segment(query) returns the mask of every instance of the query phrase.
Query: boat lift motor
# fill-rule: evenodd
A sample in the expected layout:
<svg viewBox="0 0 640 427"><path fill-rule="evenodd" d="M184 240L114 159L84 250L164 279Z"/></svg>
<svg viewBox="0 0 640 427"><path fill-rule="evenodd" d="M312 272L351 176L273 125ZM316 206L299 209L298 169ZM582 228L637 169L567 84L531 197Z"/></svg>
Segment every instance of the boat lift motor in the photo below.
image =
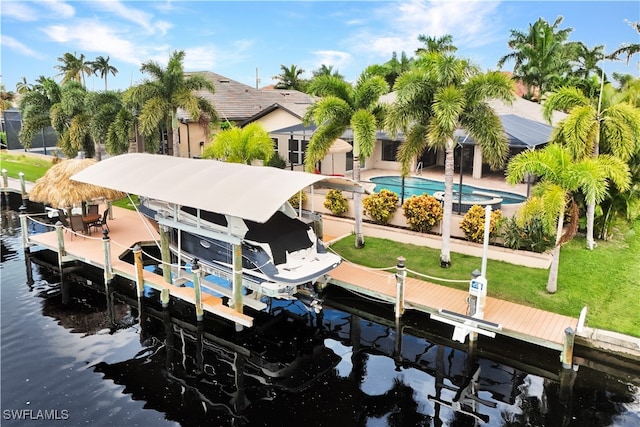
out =
<svg viewBox="0 0 640 427"><path fill-rule="evenodd" d="M475 276L471 279L469 287L468 308L468 315L483 320L485 303L487 292L487 282L486 278L480 275L473 275Z"/></svg>

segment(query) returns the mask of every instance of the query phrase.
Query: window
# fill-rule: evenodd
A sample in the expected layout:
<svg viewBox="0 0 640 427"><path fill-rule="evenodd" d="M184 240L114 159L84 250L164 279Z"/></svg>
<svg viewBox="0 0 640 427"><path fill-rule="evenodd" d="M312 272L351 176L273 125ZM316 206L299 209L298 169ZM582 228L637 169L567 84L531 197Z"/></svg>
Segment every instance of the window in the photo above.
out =
<svg viewBox="0 0 640 427"><path fill-rule="evenodd" d="M279 146L279 142L278 138L276 138L272 137L274 151L277 153L278 151Z"/></svg>
<svg viewBox="0 0 640 427"><path fill-rule="evenodd" d="M289 160L291 164L298 165L303 164L305 159L305 154L308 144L308 140L289 139Z"/></svg>
<svg viewBox="0 0 640 427"><path fill-rule="evenodd" d="M400 141L382 140L382 161L397 161L397 151L399 147Z"/></svg>

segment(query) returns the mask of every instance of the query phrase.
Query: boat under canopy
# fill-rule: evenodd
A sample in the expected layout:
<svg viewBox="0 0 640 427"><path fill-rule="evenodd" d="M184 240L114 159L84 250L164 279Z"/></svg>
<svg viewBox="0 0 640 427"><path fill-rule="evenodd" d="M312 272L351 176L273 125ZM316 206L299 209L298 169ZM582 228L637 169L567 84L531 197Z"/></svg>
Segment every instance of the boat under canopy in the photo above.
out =
<svg viewBox="0 0 640 427"><path fill-rule="evenodd" d="M345 191L365 193L364 187L351 179L268 167L262 167L208 160L195 159L140 153L131 153L112 157L97 163L72 176L73 180L160 200L182 206L187 206L262 223L266 222L291 196L307 187L312 185L319 188L333 188Z"/></svg>

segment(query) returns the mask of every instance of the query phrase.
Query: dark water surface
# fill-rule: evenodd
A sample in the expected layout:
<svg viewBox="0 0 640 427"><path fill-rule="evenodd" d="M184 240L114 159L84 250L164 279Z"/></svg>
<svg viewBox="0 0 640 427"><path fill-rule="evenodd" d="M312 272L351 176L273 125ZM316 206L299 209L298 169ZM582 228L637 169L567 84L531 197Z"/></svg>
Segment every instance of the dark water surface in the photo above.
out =
<svg viewBox="0 0 640 427"><path fill-rule="evenodd" d="M562 372L557 352L547 351L514 340L480 338L476 347L450 341L451 329L428 321L427 317L408 313L400 326L394 322L392 309L334 291L327 295L321 316L309 311L299 302L273 303L268 314L255 314L257 327L237 332L231 325L206 316L204 324L198 326L191 306L176 304L164 311L155 295L145 301L140 314L131 284L116 283L107 298L99 272L86 268L78 272L90 281L68 276L68 301L65 305L58 275L32 262L32 285L28 277L16 214L2 212L1 317L1 426L331 426L640 426L640 383L635 370L615 367L590 354L577 354L584 362L576 373Z"/></svg>

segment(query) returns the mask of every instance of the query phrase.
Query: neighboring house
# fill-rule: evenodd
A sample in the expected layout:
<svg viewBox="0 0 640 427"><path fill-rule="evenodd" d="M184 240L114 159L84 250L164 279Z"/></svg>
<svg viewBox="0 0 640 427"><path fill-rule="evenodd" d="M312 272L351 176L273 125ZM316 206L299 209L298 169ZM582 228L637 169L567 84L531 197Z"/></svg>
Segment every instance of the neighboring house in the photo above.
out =
<svg viewBox="0 0 640 427"><path fill-rule="evenodd" d="M6 133L8 149L25 149L19 140L18 135L21 129L22 123L21 113L18 109L13 108L2 111L3 129ZM57 136L53 128L49 126L32 139L30 151L47 154L47 149L54 149L57 144Z"/></svg>
<svg viewBox="0 0 640 427"><path fill-rule="evenodd" d="M221 122L228 122L238 126L242 126L255 121L262 123L266 130L270 131L293 124L302 122L302 116L308 107L313 103L313 99L310 95L294 90L257 89L242 83L212 72L198 72L213 82L215 86L215 94L207 91L198 91L197 94L209 100L214 106ZM209 128L200 123L192 122L185 110L178 110L178 118L180 122L180 157L199 157L202 151L202 147L208 143L211 137ZM286 142L274 137L274 145L283 157L287 158Z"/></svg>

